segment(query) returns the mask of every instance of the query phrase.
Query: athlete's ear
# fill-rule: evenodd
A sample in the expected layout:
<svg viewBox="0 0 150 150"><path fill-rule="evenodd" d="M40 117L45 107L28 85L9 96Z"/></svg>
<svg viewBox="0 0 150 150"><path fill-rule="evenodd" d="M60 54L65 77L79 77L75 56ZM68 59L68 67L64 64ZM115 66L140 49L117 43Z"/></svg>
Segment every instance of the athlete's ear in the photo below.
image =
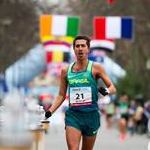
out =
<svg viewBox="0 0 150 150"><path fill-rule="evenodd" d="M93 51L92 50L90 47L89 50L88 54L89 54Z"/></svg>
<svg viewBox="0 0 150 150"><path fill-rule="evenodd" d="M89 49L88 48L87 55L92 52L91 51L90 49Z"/></svg>

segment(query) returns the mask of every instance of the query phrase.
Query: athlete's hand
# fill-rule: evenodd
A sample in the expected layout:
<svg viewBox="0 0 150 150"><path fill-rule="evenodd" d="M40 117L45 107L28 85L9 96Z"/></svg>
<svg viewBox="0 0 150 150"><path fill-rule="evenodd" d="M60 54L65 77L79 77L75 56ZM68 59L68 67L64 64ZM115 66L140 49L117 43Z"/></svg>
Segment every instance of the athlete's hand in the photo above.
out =
<svg viewBox="0 0 150 150"><path fill-rule="evenodd" d="M47 119L52 116L52 113L50 111L46 111L45 114L45 119Z"/></svg>
<svg viewBox="0 0 150 150"><path fill-rule="evenodd" d="M109 94L109 93L108 89L103 87L99 87L98 90L103 96L105 96Z"/></svg>

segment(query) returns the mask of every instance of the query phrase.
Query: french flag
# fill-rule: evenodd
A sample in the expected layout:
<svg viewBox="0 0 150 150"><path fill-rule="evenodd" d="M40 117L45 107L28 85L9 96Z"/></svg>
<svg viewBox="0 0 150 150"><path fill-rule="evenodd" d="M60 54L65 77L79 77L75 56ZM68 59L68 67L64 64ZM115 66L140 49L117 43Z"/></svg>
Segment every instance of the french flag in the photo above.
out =
<svg viewBox="0 0 150 150"><path fill-rule="evenodd" d="M93 23L94 31L94 38L97 39L132 39L133 37L133 17L124 17L114 16L110 16L108 17L94 17Z"/></svg>

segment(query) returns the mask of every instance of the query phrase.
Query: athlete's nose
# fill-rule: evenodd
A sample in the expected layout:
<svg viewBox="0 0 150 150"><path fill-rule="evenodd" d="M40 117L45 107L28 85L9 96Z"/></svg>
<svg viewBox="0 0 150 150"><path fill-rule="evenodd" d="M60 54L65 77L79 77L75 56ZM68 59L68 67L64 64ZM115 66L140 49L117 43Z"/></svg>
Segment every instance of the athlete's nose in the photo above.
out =
<svg viewBox="0 0 150 150"><path fill-rule="evenodd" d="M79 48L79 53L82 53L83 52L82 47L80 50Z"/></svg>
<svg viewBox="0 0 150 150"><path fill-rule="evenodd" d="M82 49L82 45L79 45L79 49Z"/></svg>

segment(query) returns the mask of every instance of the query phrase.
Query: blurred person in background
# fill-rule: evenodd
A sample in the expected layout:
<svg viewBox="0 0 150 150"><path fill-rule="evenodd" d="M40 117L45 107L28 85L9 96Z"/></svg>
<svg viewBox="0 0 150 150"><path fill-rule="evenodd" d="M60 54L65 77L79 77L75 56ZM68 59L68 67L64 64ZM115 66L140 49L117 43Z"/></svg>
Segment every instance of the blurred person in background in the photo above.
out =
<svg viewBox="0 0 150 150"><path fill-rule="evenodd" d="M134 120L135 114L137 107L136 103L133 99L130 103L129 110L129 116L128 125L128 129L130 133L130 134L132 137L135 131L135 121Z"/></svg>
<svg viewBox="0 0 150 150"><path fill-rule="evenodd" d="M110 103L106 105L106 126L108 129L112 127L113 125L113 119L115 111L115 107L113 102L110 102Z"/></svg>
<svg viewBox="0 0 150 150"><path fill-rule="evenodd" d="M127 128L129 116L129 99L128 95L125 94L121 96L119 100L119 105L118 110L119 108L120 117L118 121L118 127L120 134L119 138L120 138L121 141L124 141L126 138L127 132Z"/></svg>
<svg viewBox="0 0 150 150"><path fill-rule="evenodd" d="M148 122L150 118L150 102L145 102L144 105L143 115L142 119L143 125L143 133L145 133L149 134L148 127Z"/></svg>
<svg viewBox="0 0 150 150"><path fill-rule="evenodd" d="M137 108L135 112L134 118L135 124L135 129L137 133L141 134L142 132L142 127L143 121L142 123L144 109L143 106L143 102L141 102L137 99L136 98L137 104Z"/></svg>
<svg viewBox="0 0 150 150"><path fill-rule="evenodd" d="M98 106L97 101L98 103L98 93L99 91L102 95L115 94L116 90L112 82L106 74L104 68L98 63L93 62L88 60L88 56L90 45L90 39L86 36L78 36L74 39L73 46L76 57L76 62L72 63L67 67L63 68L61 74L61 80L59 93L50 109L45 113L45 117L48 118L52 115L63 102L65 99L67 88L69 86L69 107L65 114L65 119L66 139L69 150L79 150L79 146L82 137L82 150L92 150L95 142L97 133L100 126L100 115ZM100 78L103 81L107 87L107 88L102 87L98 88L98 81Z"/></svg>

